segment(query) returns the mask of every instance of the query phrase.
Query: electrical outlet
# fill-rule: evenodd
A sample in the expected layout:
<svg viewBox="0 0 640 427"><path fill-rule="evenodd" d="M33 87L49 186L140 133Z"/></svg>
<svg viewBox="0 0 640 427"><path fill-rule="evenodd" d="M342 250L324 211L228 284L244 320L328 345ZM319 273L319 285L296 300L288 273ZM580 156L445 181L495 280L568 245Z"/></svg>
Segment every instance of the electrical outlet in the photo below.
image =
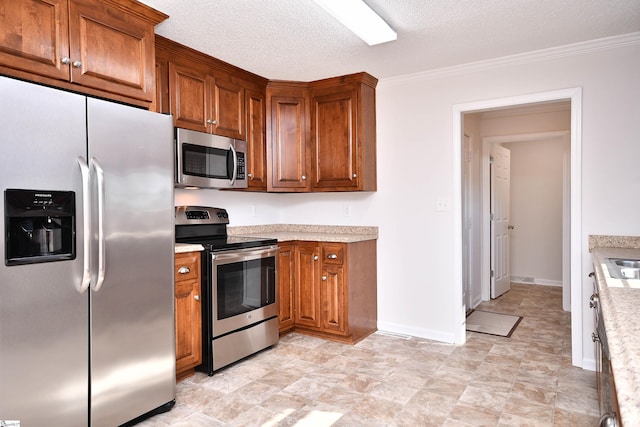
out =
<svg viewBox="0 0 640 427"><path fill-rule="evenodd" d="M442 198L438 198L436 202L436 211L442 212L449 211L449 203L446 199Z"/></svg>

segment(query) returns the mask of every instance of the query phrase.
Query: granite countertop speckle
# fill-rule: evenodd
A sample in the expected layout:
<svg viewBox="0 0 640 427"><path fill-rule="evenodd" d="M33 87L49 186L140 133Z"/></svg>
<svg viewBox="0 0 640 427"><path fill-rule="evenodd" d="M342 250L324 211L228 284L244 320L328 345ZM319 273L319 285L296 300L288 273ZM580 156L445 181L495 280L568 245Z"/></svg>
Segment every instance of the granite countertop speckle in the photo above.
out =
<svg viewBox="0 0 640 427"><path fill-rule="evenodd" d="M203 251L204 249L203 245L197 244L176 243L175 246L175 253L183 253L192 252Z"/></svg>
<svg viewBox="0 0 640 427"><path fill-rule="evenodd" d="M274 224L270 225L246 226L229 227L227 229L228 235L239 236L249 236L269 238L276 238L279 242L288 241L310 241L350 243L369 240L376 240L378 237L378 227L372 226L335 226L315 225Z"/></svg>
<svg viewBox="0 0 640 427"><path fill-rule="evenodd" d="M596 282L610 353L612 369L615 382L622 426L640 425L640 366L640 313L638 309L640 305L640 280L634 279L623 280L611 278L605 258L621 258L640 259L640 249L635 247L640 238L627 238L612 235L610 239L603 239L595 243L612 242L623 247L600 247L596 244L593 248L592 255L595 268Z"/></svg>

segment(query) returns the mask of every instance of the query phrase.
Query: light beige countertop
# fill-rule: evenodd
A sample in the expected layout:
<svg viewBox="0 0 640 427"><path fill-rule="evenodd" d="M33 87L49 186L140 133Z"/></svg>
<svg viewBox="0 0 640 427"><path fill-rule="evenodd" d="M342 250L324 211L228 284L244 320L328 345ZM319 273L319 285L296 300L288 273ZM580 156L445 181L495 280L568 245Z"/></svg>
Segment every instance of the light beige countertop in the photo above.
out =
<svg viewBox="0 0 640 427"><path fill-rule="evenodd" d="M203 251L204 249L203 245L197 244L176 243L175 246L175 253L185 253L190 252Z"/></svg>
<svg viewBox="0 0 640 427"><path fill-rule="evenodd" d="M616 279L611 277L605 258L617 258L640 259L640 248L636 248L640 242L640 238L628 237L609 236L609 240L605 238L593 242L592 256L595 268L596 282L610 353L612 369L615 382L622 424L626 426L640 426L640 279ZM623 247L607 247L606 244L615 244ZM602 236L590 236L590 250L592 242L592 237L604 237ZM604 243L604 247L597 246Z"/></svg>
<svg viewBox="0 0 640 427"><path fill-rule="evenodd" d="M314 225L276 224L269 225L227 227L227 231L230 236L249 236L269 238L276 238L279 242L290 241L310 241L329 242L350 243L371 240L376 240L378 237L378 227L372 226L336 226Z"/></svg>

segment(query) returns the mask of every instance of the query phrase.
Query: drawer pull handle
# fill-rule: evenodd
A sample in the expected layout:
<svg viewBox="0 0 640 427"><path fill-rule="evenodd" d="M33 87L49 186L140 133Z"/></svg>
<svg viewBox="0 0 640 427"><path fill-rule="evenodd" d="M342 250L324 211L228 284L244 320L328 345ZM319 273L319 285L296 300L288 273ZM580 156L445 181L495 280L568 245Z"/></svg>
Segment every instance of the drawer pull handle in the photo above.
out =
<svg viewBox="0 0 640 427"><path fill-rule="evenodd" d="M179 268L178 273L182 274L186 274L190 272L190 271L189 267L183 266Z"/></svg>
<svg viewBox="0 0 640 427"><path fill-rule="evenodd" d="M335 254L330 254L326 257L329 259L336 259L339 257Z"/></svg>

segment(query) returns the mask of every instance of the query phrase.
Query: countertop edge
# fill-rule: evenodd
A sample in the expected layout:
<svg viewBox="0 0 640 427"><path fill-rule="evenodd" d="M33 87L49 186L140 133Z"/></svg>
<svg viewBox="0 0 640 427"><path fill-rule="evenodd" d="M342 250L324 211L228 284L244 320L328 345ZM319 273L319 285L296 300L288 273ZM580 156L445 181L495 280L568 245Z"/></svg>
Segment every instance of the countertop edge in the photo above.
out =
<svg viewBox="0 0 640 427"><path fill-rule="evenodd" d="M270 238L276 238L278 242L293 241L314 241L325 242L348 243L378 239L378 227L372 226L334 226L312 225L271 224L273 225L245 226L227 227L228 234L234 236L248 236Z"/></svg>
<svg viewBox="0 0 640 427"><path fill-rule="evenodd" d="M174 247L174 251L176 254L181 253L195 252L204 251L204 247L202 245L198 244L176 243Z"/></svg>
<svg viewBox="0 0 640 427"><path fill-rule="evenodd" d="M633 320L637 315L637 308L640 303L640 280L622 280L611 278L604 259L622 257L640 258L640 249L631 248L601 247L593 247L592 256L595 269L595 280L610 353L612 370L615 382L621 421L623 425L640 425L640 403L637 398L640 393L640 361L637 356L640 352L640 325Z"/></svg>

